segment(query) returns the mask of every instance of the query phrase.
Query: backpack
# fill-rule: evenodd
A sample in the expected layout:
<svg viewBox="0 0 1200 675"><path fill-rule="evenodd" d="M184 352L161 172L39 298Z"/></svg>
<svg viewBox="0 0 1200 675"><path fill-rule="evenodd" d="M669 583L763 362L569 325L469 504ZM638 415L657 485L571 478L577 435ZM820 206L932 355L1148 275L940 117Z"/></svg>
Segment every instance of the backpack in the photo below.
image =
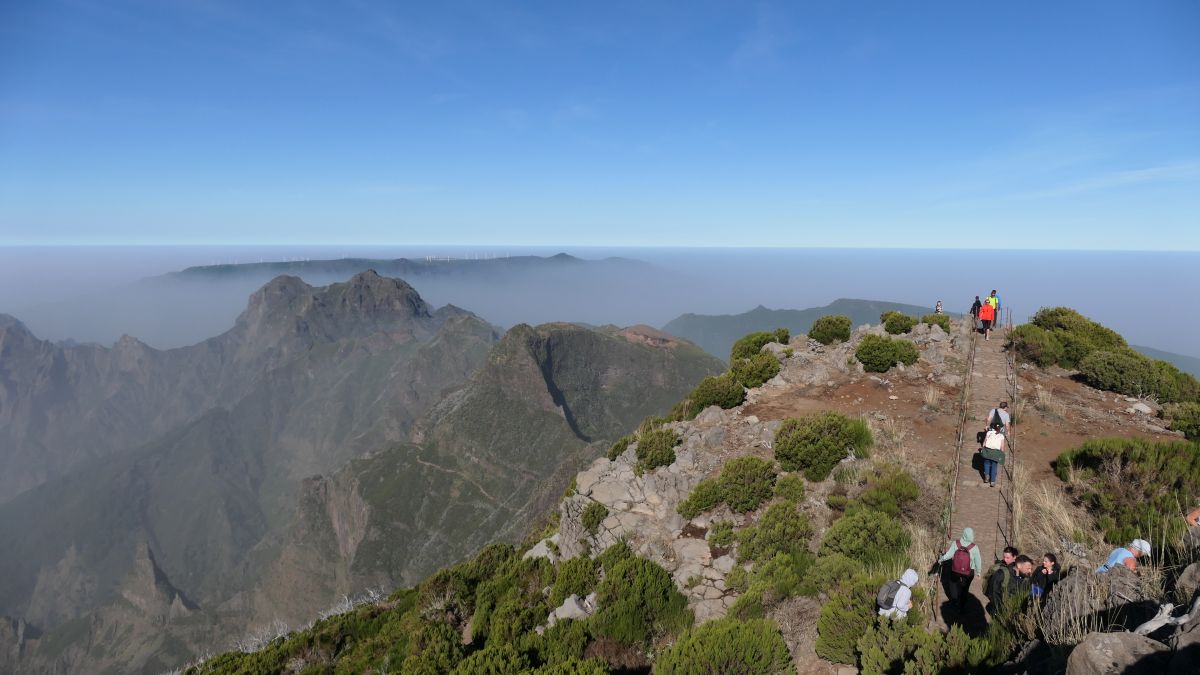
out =
<svg viewBox="0 0 1200 675"><path fill-rule="evenodd" d="M877 597L877 604L881 609L888 610L893 609L895 598L902 584L899 580L895 580L885 583L881 588Z"/></svg>
<svg viewBox="0 0 1200 675"><path fill-rule="evenodd" d="M993 427L997 424L1003 425L1003 419L998 408L994 408L992 412L993 413L989 421L988 426L989 428Z"/></svg>
<svg viewBox="0 0 1200 675"><path fill-rule="evenodd" d="M958 547L953 556L951 568L954 573L963 576L971 576L973 572L971 561L970 551L976 546L973 542L965 547L957 540Z"/></svg>

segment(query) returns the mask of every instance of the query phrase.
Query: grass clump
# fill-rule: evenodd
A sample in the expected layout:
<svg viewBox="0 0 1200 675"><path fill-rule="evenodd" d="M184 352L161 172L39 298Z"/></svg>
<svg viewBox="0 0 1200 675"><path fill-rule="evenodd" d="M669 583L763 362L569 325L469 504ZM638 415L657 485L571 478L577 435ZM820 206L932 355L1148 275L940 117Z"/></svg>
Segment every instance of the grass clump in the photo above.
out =
<svg viewBox="0 0 1200 675"><path fill-rule="evenodd" d="M1095 517L1106 541L1114 545L1125 544L1134 538L1160 532L1168 543L1182 536L1186 528L1181 516L1184 506L1200 501L1200 444L1186 441L1159 442L1130 438L1108 438L1085 441L1081 446L1063 453L1053 462L1057 477L1073 484L1072 492Z"/></svg>
<svg viewBox="0 0 1200 675"><path fill-rule="evenodd" d="M814 322L808 333L808 337L828 346L838 342L845 342L850 339L852 322L848 316L840 315L827 315L819 318Z"/></svg>
<svg viewBox="0 0 1200 675"><path fill-rule="evenodd" d="M711 546L722 548L727 548L735 542L733 523L727 520L723 520L712 523L707 536L707 540Z"/></svg>
<svg viewBox="0 0 1200 675"><path fill-rule="evenodd" d="M798 504L803 501L806 493L806 487L804 479L799 475L786 475L778 478L775 485L775 496L785 500Z"/></svg>
<svg viewBox="0 0 1200 675"><path fill-rule="evenodd" d="M944 332L949 333L951 321L949 316L945 314L940 314L933 313L922 316L920 322L926 324L939 326Z"/></svg>
<svg viewBox="0 0 1200 675"><path fill-rule="evenodd" d="M776 624L768 619L755 619L746 621L724 618L706 623L685 633L678 642L661 653L655 661L652 673L656 675L723 675L729 673L744 675L781 675L795 672L787 646Z"/></svg>
<svg viewBox="0 0 1200 675"><path fill-rule="evenodd" d="M637 449L638 469L642 471L652 470L659 467L669 465L675 461L675 448L682 440L674 431L664 428L659 428L639 435Z"/></svg>
<svg viewBox="0 0 1200 675"><path fill-rule="evenodd" d="M909 365L915 364L919 357L919 352L911 342L901 339L896 339L875 335L867 335L860 342L855 351L855 357L863 366L867 372L886 372L898 363Z"/></svg>
<svg viewBox="0 0 1200 675"><path fill-rule="evenodd" d="M732 376L746 388L757 388L780 373L781 365L777 357L770 352L760 352L750 357L734 360L729 371Z"/></svg>
<svg viewBox="0 0 1200 675"><path fill-rule="evenodd" d="M791 337L787 328L779 328L771 332L762 331L750 333L736 341L732 347L730 361L731 363L740 359L749 358L759 353L764 345L774 342L786 345Z"/></svg>
<svg viewBox="0 0 1200 675"><path fill-rule="evenodd" d="M894 335L909 333L918 322L916 318L898 311L892 310L882 313L880 319L887 333Z"/></svg>
<svg viewBox="0 0 1200 675"><path fill-rule="evenodd" d="M594 535L603 521L609 514L608 508L601 503L592 501L588 504L581 513L580 519L581 523L589 533Z"/></svg>
<svg viewBox="0 0 1200 675"><path fill-rule="evenodd" d="M684 517L690 519L723 503L736 512L754 511L772 496L775 483L775 471L773 463L753 456L743 456L730 461L723 467L720 476L703 480L696 486L686 500L680 503L676 510Z"/></svg>
<svg viewBox="0 0 1200 675"><path fill-rule="evenodd" d="M867 457L874 440L868 425L862 419L850 418L836 412L824 412L799 418L786 418L774 436L774 453L781 467L787 471L803 471L808 480L817 481L824 480L838 463L849 455L859 458Z"/></svg>

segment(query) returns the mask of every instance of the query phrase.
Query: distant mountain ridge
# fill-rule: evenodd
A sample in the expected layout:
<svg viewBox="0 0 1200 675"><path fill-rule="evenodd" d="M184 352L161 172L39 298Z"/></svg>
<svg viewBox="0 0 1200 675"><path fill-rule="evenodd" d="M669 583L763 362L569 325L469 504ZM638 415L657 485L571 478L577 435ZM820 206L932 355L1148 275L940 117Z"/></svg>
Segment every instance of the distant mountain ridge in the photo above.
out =
<svg viewBox="0 0 1200 675"><path fill-rule="evenodd" d="M1135 345L1131 345L1133 349L1149 357L1166 361L1174 365L1183 371L1200 378L1200 358L1164 351L1149 347Z"/></svg>
<svg viewBox="0 0 1200 675"><path fill-rule="evenodd" d="M835 300L826 306L799 310L791 309L769 309L761 305L744 313L732 315L683 314L663 326L665 332L687 339L720 359L728 359L731 347L736 340L750 332L786 328L794 334L808 332L815 320L826 315L847 315L855 326L878 322L882 312L893 310L917 316L932 312L933 308L893 302L844 298Z"/></svg>

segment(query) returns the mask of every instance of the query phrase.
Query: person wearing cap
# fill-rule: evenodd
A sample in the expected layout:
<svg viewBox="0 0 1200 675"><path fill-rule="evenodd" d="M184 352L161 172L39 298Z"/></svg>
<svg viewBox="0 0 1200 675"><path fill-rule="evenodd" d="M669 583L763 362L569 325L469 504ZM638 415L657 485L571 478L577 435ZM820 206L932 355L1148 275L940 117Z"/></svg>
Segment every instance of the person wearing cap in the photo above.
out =
<svg viewBox="0 0 1200 675"><path fill-rule="evenodd" d="M1143 539L1134 539L1127 547L1117 548L1111 553L1104 564L1097 568L1096 573L1105 573L1116 567L1123 566L1138 573L1138 559L1144 556L1149 557L1151 553L1151 547L1149 542Z"/></svg>

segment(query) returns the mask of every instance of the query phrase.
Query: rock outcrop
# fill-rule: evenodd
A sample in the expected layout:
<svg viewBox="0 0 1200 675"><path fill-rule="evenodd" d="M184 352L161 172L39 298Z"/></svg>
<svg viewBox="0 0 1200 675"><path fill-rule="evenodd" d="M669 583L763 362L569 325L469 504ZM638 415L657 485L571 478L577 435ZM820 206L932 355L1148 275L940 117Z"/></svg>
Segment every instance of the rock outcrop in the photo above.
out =
<svg viewBox="0 0 1200 675"><path fill-rule="evenodd" d="M1126 632L1112 633L1092 633L1076 646L1068 660L1066 675L1161 675L1171 658L1170 648L1149 638Z"/></svg>

